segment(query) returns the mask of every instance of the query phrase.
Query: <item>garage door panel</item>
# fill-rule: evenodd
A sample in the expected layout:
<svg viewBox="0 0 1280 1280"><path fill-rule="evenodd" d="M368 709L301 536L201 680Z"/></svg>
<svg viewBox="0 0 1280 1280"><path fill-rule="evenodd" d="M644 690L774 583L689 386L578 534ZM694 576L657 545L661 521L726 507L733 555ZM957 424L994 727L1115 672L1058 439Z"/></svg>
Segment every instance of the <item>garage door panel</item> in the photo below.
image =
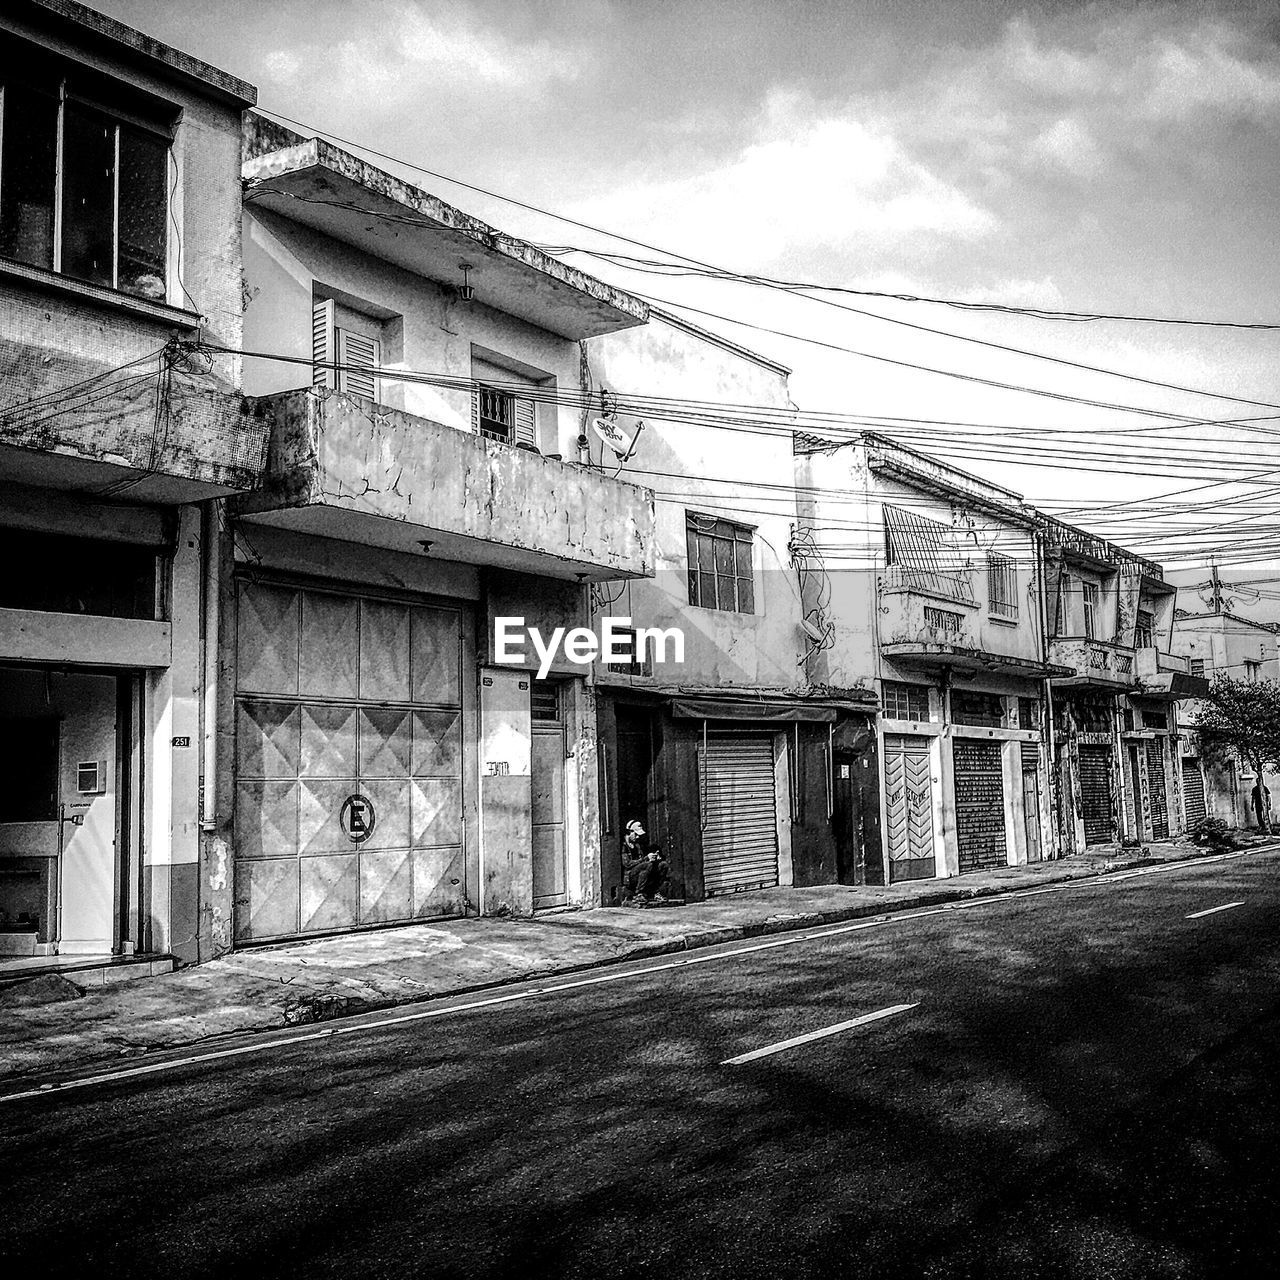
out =
<svg viewBox="0 0 1280 1280"><path fill-rule="evenodd" d="M299 593L293 589L246 583L241 586L237 619L237 685L242 691L290 694L297 692L299 625Z"/></svg>
<svg viewBox="0 0 1280 1280"><path fill-rule="evenodd" d="M412 913L412 888L413 856L411 850L373 851L362 848L359 855L360 871L360 919L363 924L385 923L408 918Z"/></svg>
<svg viewBox="0 0 1280 1280"><path fill-rule="evenodd" d="M460 846L437 848L422 848L413 850L413 915L418 918L460 914L465 910L463 853Z"/></svg>
<svg viewBox="0 0 1280 1280"><path fill-rule="evenodd" d="M353 846L348 835L341 829L340 816L344 799L359 790L358 780L351 777L338 779L305 778L299 784L298 852L304 855L351 852Z"/></svg>
<svg viewBox="0 0 1280 1280"><path fill-rule="evenodd" d="M297 781L243 780L237 786L236 849L238 857L248 859L270 858L296 854L298 835L298 812L299 790Z"/></svg>
<svg viewBox="0 0 1280 1280"><path fill-rule="evenodd" d="M305 857L299 860L300 888L300 932L331 931L354 927L358 923L359 867L357 854L353 853Z"/></svg>
<svg viewBox="0 0 1280 1280"><path fill-rule="evenodd" d="M1112 753L1109 747L1089 744L1079 747L1081 803L1086 845L1112 842L1115 836L1111 791Z"/></svg>
<svg viewBox="0 0 1280 1280"><path fill-rule="evenodd" d="M358 628L358 602L354 598L309 591L302 593L301 608L302 624L298 689L301 696L354 699L358 692L358 647L351 642Z"/></svg>
<svg viewBox="0 0 1280 1280"><path fill-rule="evenodd" d="M1005 819L1002 747L998 742L956 738L953 743L953 758L958 864L960 873L1006 865L1008 861Z"/></svg>
<svg viewBox="0 0 1280 1280"><path fill-rule="evenodd" d="M300 756L300 736L301 714L296 704L255 700L243 703L240 709L237 738L238 771L243 776L266 778L297 777Z"/></svg>
<svg viewBox="0 0 1280 1280"><path fill-rule="evenodd" d="M460 701L461 665L459 615L452 611L418 606L412 614L412 699L417 702L450 705Z"/></svg>
<svg viewBox="0 0 1280 1280"><path fill-rule="evenodd" d="M364 599L361 603L360 617L359 697L364 700L406 702L411 701L410 674L410 618L408 606Z"/></svg>
<svg viewBox="0 0 1280 1280"><path fill-rule="evenodd" d="M773 885L778 883L777 829L772 737L743 735L709 740L702 758L703 786L703 879L708 894Z"/></svg>
<svg viewBox="0 0 1280 1280"><path fill-rule="evenodd" d="M291 934L298 930L298 863L295 857L270 861L237 863L235 874L236 896L236 937L238 941Z"/></svg>
<svg viewBox="0 0 1280 1280"><path fill-rule="evenodd" d="M1183 759L1183 777L1184 799L1187 826L1191 827L1205 818L1207 810L1204 781L1201 771L1199 758L1188 757Z"/></svg>
<svg viewBox="0 0 1280 1280"><path fill-rule="evenodd" d="M415 776L459 777L462 770L462 749L461 712L456 710L415 712L413 718L412 771Z"/></svg>
<svg viewBox="0 0 1280 1280"><path fill-rule="evenodd" d="M298 772L309 777L353 777L357 774L356 743L357 714L354 706L305 704L301 708L301 765Z"/></svg>
<svg viewBox="0 0 1280 1280"><path fill-rule="evenodd" d="M412 787L407 779L370 780L362 778L359 790L374 804L375 822L372 832L361 846L361 850L407 848L411 845Z"/></svg>
<svg viewBox="0 0 1280 1280"><path fill-rule="evenodd" d="M417 845L450 845L461 841L461 782L457 779L413 779L412 810L412 844Z"/></svg>
<svg viewBox="0 0 1280 1280"><path fill-rule="evenodd" d="M363 706L359 713L359 773L362 778L403 778L409 774L411 765L411 713L406 709L371 708Z"/></svg>

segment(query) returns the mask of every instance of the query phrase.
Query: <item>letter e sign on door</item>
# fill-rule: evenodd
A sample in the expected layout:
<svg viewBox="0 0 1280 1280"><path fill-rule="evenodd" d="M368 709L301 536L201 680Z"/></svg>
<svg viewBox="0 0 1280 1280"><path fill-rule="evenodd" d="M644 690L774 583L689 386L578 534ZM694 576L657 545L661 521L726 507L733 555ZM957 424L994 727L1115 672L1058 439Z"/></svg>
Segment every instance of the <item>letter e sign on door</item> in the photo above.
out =
<svg viewBox="0 0 1280 1280"><path fill-rule="evenodd" d="M343 831L353 844L364 843L373 833L376 822L374 806L368 798L358 793L353 793L344 800L340 812L340 824Z"/></svg>

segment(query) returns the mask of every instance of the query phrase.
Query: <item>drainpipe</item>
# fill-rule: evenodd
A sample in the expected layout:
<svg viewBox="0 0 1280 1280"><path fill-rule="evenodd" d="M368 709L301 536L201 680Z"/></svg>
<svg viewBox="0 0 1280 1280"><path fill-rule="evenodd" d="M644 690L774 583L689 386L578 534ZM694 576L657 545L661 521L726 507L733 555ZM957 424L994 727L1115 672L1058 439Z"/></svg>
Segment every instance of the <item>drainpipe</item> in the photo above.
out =
<svg viewBox="0 0 1280 1280"><path fill-rule="evenodd" d="M1060 812L1060 780L1057 774L1056 730L1052 682L1052 677L1044 677L1045 700L1045 732L1044 736L1051 811L1050 826L1055 852L1058 857L1062 856L1057 816ZM1047 594L1043 535L1038 530L1033 532L1033 552L1035 561L1042 656L1047 664L1049 652Z"/></svg>
<svg viewBox="0 0 1280 1280"><path fill-rule="evenodd" d="M205 503L202 515L202 537L205 560L203 615L204 626L203 769L203 788L201 812L201 829L206 832L216 831L217 763L217 721L218 717L221 541L219 533L218 499Z"/></svg>

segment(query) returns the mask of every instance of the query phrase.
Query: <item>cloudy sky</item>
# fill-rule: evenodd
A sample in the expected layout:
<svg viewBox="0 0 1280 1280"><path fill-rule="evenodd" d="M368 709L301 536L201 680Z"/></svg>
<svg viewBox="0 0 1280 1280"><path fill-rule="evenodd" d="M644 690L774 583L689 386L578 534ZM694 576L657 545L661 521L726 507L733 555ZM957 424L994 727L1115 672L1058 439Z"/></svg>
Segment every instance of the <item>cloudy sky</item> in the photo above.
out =
<svg viewBox="0 0 1280 1280"><path fill-rule="evenodd" d="M1002 0L881 0L525 3L409 1L94 0L106 12L256 83L263 107L438 171L655 246L737 271L886 292L1077 311L1280 323L1280 162L1280 8L1273 1L1176 3L1006 3ZM1063 511L1170 558L1190 545L1178 522L1206 531L1240 518L1253 550L1280 513L1280 417L1280 332L1018 318L852 296L840 300L873 316L745 285L626 275L581 256L570 260L653 297L695 306L692 317L792 366L792 398L803 408L904 421L906 436ZM644 252L432 180L423 184L498 226L541 243ZM976 339L1130 375L1121 379L962 340ZM1235 427L1178 425L1134 410L1212 419L1257 417ZM1196 544L1241 559L1238 532ZM1162 494L1157 523L1134 500ZM1251 482L1203 490L1205 483L1248 475ZM1217 399L1133 379L1217 393ZM1081 405L1061 394L1123 407Z"/></svg>

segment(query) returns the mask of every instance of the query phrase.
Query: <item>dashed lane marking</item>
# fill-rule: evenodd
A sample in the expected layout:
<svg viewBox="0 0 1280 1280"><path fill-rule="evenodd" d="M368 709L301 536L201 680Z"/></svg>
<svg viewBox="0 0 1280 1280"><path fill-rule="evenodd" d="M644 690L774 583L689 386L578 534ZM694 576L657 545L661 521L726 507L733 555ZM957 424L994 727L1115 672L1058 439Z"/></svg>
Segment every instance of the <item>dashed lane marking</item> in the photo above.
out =
<svg viewBox="0 0 1280 1280"><path fill-rule="evenodd" d="M1185 919L1197 919L1244 905L1244 901L1236 901L1186 915Z"/></svg>
<svg viewBox="0 0 1280 1280"><path fill-rule="evenodd" d="M741 1065L809 1043L842 1033L857 1027L878 1021L915 1008L919 1002L892 1006L843 1022L724 1060L720 1065L725 1066Z"/></svg>
<svg viewBox="0 0 1280 1280"><path fill-rule="evenodd" d="M380 1017L361 1015L329 1024L322 1030L290 1034L266 1033L263 1039L218 1050L207 1050L143 1064L44 1084L0 1096L0 1104L60 1094L96 1085L122 1081L198 1065L284 1049L321 1040L395 1027L454 1014L499 1007L540 995L550 995L686 967L723 962L759 952L836 938L850 933L937 916L951 910L971 910L1016 900L1111 884L1130 879L1192 869L1249 856L1253 849L1153 866L1118 874L1103 874L1032 889L1020 890L786 934L766 941L638 965L624 964L593 975L529 989L486 995Z"/></svg>

